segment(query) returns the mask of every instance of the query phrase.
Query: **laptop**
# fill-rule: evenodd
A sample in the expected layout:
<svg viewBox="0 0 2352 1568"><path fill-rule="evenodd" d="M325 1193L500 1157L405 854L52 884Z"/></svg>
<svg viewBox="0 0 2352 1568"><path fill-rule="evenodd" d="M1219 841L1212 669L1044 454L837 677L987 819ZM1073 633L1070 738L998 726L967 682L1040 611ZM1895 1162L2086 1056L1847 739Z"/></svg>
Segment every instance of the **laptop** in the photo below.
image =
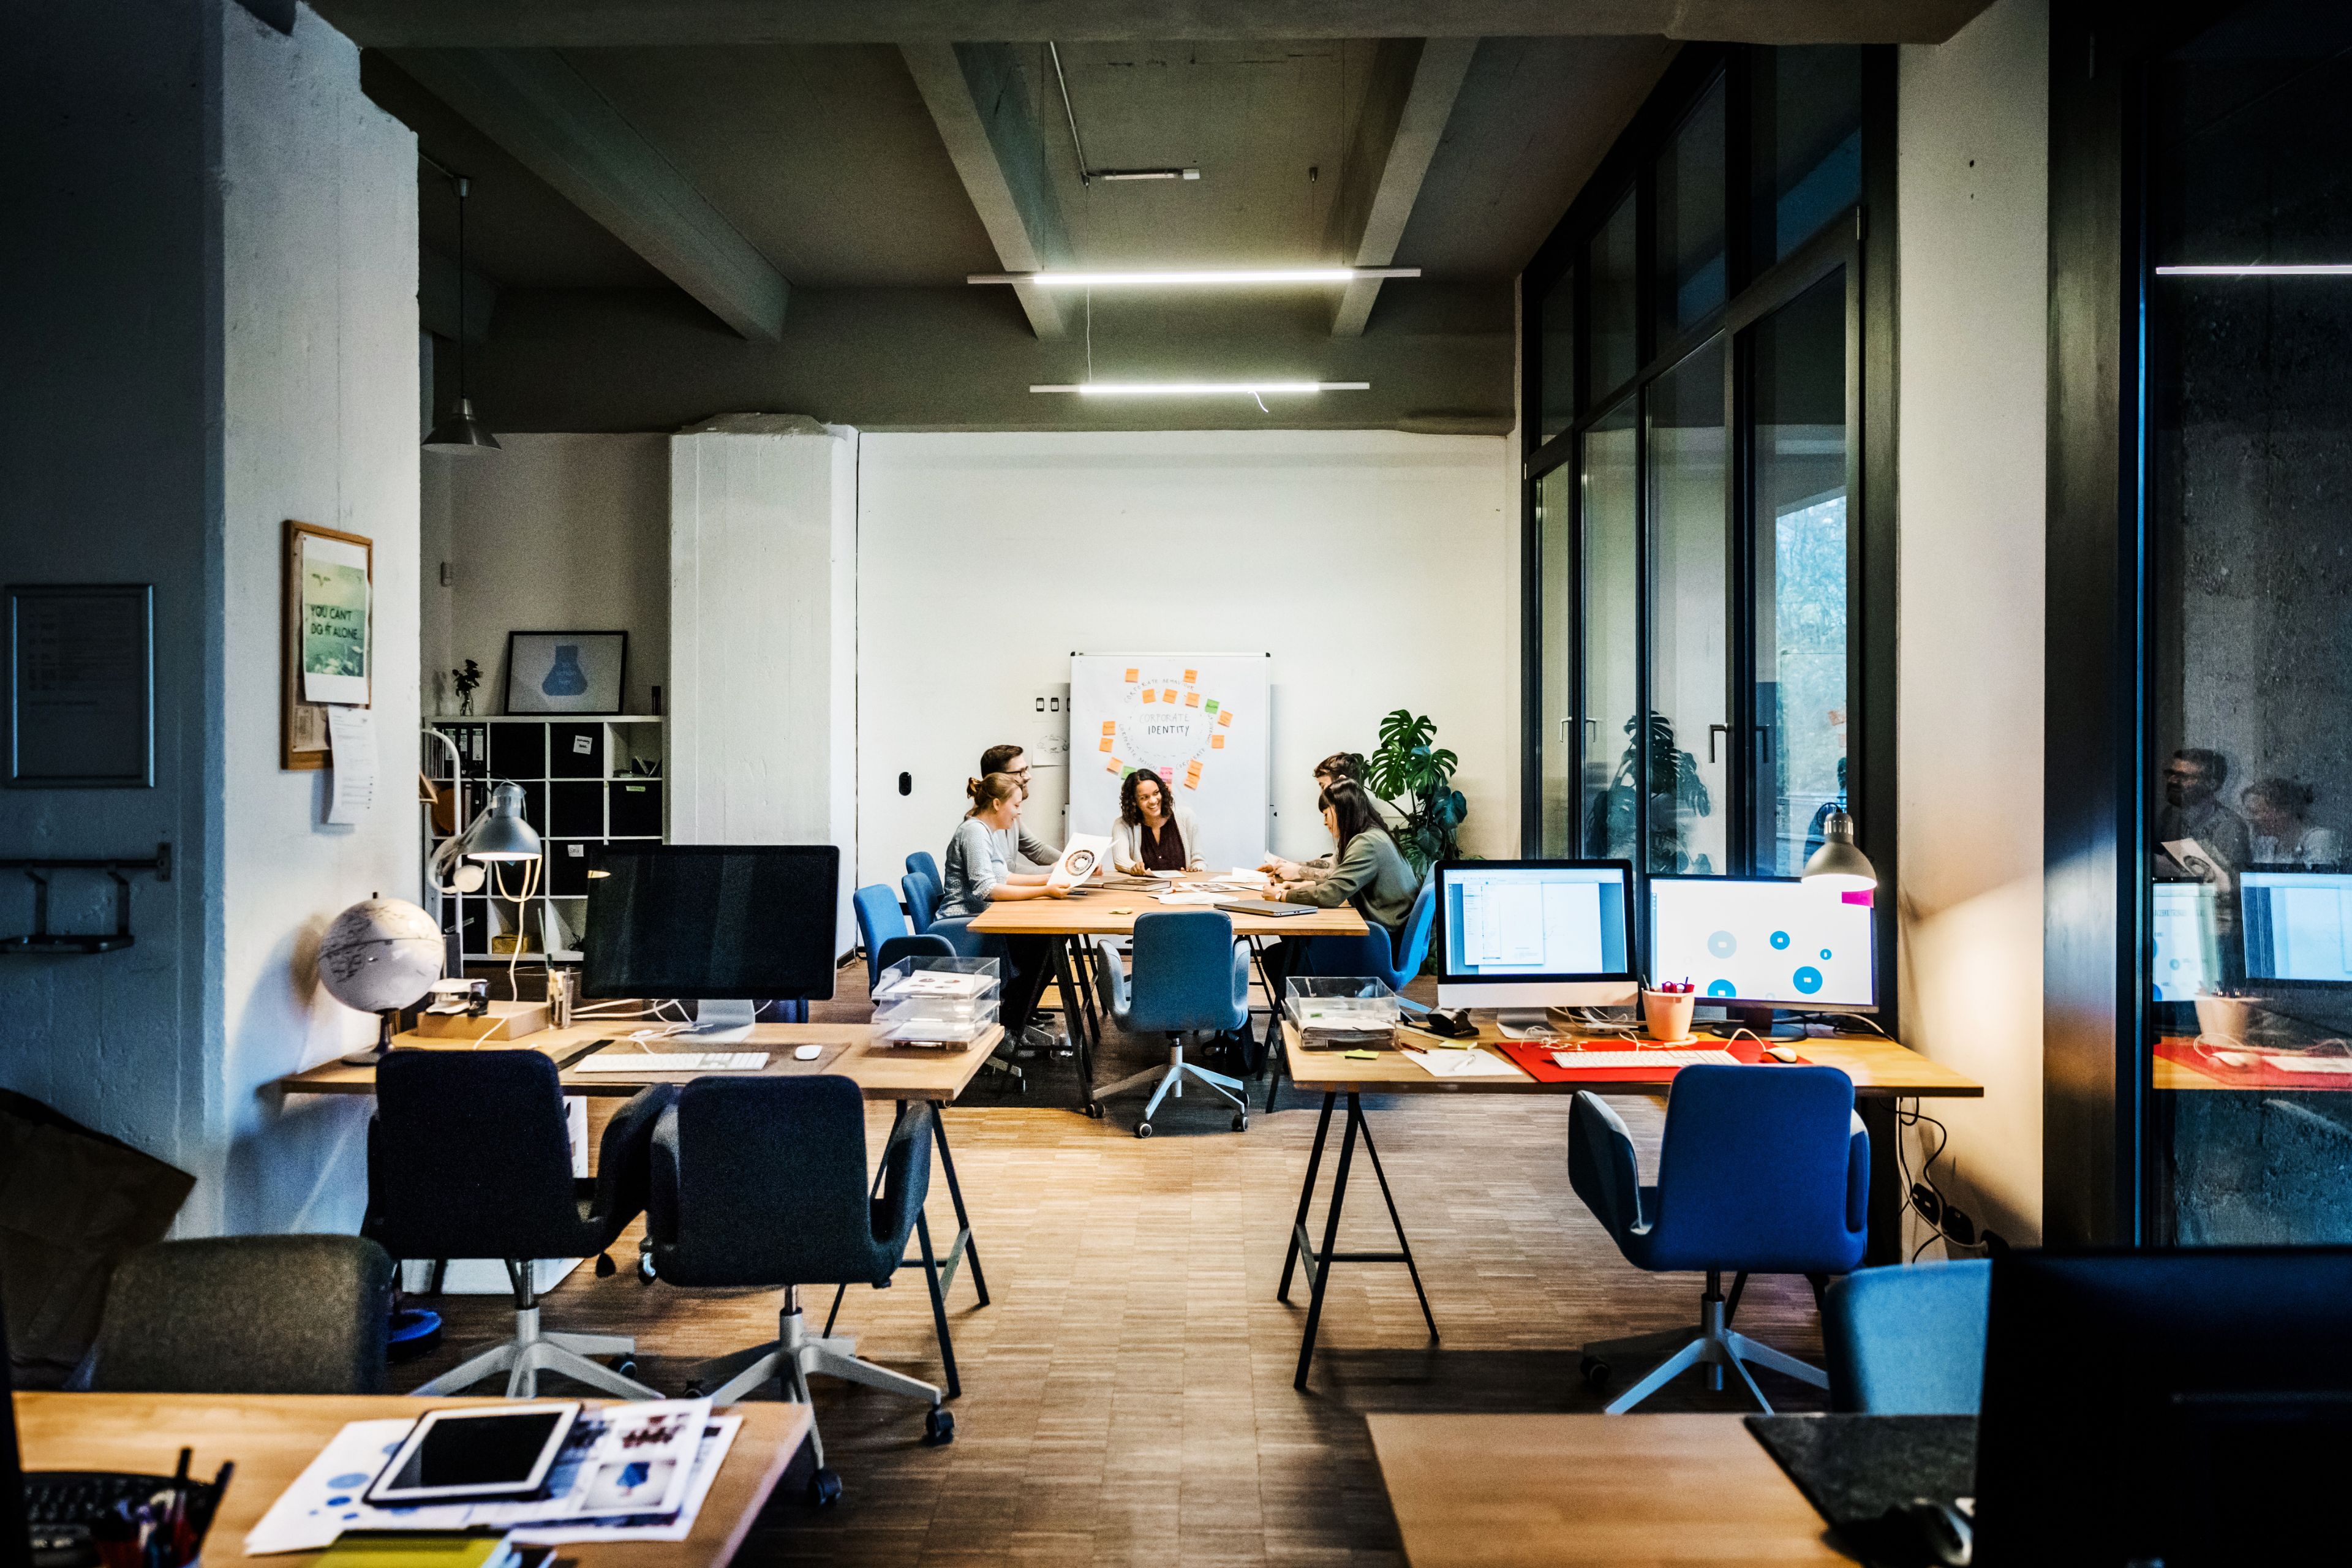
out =
<svg viewBox="0 0 2352 1568"><path fill-rule="evenodd" d="M1304 916L1316 912L1317 906L1260 900L1235 899L1218 902L1214 908L1227 912L1277 919Z"/></svg>

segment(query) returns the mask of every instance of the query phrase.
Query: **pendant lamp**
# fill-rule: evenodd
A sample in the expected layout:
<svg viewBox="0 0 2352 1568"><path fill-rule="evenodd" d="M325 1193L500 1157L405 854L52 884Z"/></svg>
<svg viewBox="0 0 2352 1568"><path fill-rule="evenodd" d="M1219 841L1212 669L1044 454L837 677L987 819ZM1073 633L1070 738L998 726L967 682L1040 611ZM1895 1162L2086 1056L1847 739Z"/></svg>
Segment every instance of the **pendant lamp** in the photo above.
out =
<svg viewBox="0 0 2352 1568"><path fill-rule="evenodd" d="M469 181L443 170L455 186L457 198L457 332L458 403L456 414L437 423L425 439L424 449L455 455L468 456L499 449L499 443L490 430L476 417L466 392L466 348L467 328L466 301L466 207Z"/></svg>

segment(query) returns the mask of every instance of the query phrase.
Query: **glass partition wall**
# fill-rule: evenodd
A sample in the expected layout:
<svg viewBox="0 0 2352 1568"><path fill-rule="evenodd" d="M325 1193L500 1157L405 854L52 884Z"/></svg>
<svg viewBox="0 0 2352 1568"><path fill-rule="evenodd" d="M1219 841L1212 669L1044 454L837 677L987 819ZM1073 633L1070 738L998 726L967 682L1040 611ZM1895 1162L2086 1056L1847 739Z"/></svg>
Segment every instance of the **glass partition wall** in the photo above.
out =
<svg viewBox="0 0 2352 1568"><path fill-rule="evenodd" d="M1882 766L1850 765L1864 713L1872 590L1862 518L1865 277L1883 255L1867 238L1870 195L1889 183L1867 157L1869 129L1891 118L1891 59L1880 49L1688 46L1524 277L1528 555L1537 589L1528 598L1527 853L1630 858L1643 873L1796 876L1836 805L1853 810L1884 878L1891 874L1891 823L1871 824L1872 789L1892 799L1891 668L1874 689L1888 717ZM1882 526L1891 561L1891 499ZM1891 199L1881 223L1891 255Z"/></svg>

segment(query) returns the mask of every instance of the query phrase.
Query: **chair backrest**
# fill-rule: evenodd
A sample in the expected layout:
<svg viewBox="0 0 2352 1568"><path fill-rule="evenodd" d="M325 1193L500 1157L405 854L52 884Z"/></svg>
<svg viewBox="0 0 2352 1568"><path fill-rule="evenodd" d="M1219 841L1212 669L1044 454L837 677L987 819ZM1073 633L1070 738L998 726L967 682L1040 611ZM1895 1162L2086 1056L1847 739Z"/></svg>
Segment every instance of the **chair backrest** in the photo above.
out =
<svg viewBox="0 0 2352 1568"><path fill-rule="evenodd" d="M1437 879L1433 872L1425 878L1411 909L1398 941L1391 983L1398 991L1417 976L1428 955L1436 905Z"/></svg>
<svg viewBox="0 0 2352 1568"><path fill-rule="evenodd" d="M910 933L896 898L885 885L874 884L857 888L853 894L853 910L868 961L870 988L879 973L878 953L882 943L894 937Z"/></svg>
<svg viewBox="0 0 2352 1568"><path fill-rule="evenodd" d="M653 1140L653 1184L646 1221L657 1274L675 1284L699 1286L761 1286L860 1282L885 1284L895 1270L928 1187L929 1107L910 1106L887 1154L883 1197L868 1195L864 1098L853 1079L826 1075L805 1077L702 1078L688 1082L661 1120Z"/></svg>
<svg viewBox="0 0 2352 1568"><path fill-rule="evenodd" d="M1759 1272L1845 1272L1860 1262L1865 1232L1868 1143L1853 1111L1853 1084L1843 1072L1827 1067L1700 1065L1682 1068L1673 1079L1661 1152L1649 1267L1659 1268L1739 1268Z"/></svg>
<svg viewBox="0 0 2352 1568"><path fill-rule="evenodd" d="M919 850L906 856L903 868L907 873L928 878L935 889L944 886L939 861L930 852Z"/></svg>
<svg viewBox="0 0 2352 1568"><path fill-rule="evenodd" d="M918 932L928 931L937 918L936 913L940 896L940 886L936 879L925 873L911 871L901 879L901 889L913 928Z"/></svg>
<svg viewBox="0 0 2352 1568"><path fill-rule="evenodd" d="M955 947L945 936L927 933L910 934L890 938L883 943L877 960L879 968L887 968L907 958L952 958L957 955Z"/></svg>
<svg viewBox="0 0 2352 1568"><path fill-rule="evenodd" d="M1246 1020L1245 991L1237 993L1232 921L1226 913L1210 909L1148 911L1136 918L1133 933L1132 1001L1127 1026L1146 1032L1220 1031L1240 1027Z"/></svg>
<svg viewBox="0 0 2352 1568"><path fill-rule="evenodd" d="M476 1051L394 1050L376 1068L376 1114L370 1129L368 1214L362 1231L397 1258L510 1258L574 1257L581 1221L573 1194L572 1153L557 1068L550 1057L532 1049L486 1049Z"/></svg>
<svg viewBox="0 0 2352 1568"><path fill-rule="evenodd" d="M101 1392L175 1394L372 1394L384 1391L386 1331L394 1266L382 1247L358 1237L337 1235L233 1237L153 1244L126 1256L112 1275L93 1353L90 1387Z"/></svg>
<svg viewBox="0 0 2352 1568"><path fill-rule="evenodd" d="M1983 1384L1991 1271L1990 1260L1968 1260L1862 1269L1831 1284L1824 1301L1822 1330L1832 1405L1834 1411L1897 1415L1977 1415Z"/></svg>

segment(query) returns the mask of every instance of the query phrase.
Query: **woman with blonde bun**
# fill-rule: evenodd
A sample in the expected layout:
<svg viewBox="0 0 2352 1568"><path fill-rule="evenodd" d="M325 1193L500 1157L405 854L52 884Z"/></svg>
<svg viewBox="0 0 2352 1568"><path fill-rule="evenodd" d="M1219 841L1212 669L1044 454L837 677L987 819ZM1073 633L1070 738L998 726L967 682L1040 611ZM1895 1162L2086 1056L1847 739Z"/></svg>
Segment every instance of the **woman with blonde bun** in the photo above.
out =
<svg viewBox="0 0 2352 1568"><path fill-rule="evenodd" d="M1049 884L1047 873L1012 871L1004 858L1003 845L1013 840L1025 793L1019 781L1007 773L992 773L967 781L966 793L971 803L941 858L942 897L937 913L940 918L977 916L992 902L1067 896ZM1051 963L1050 938L1035 935L1002 937L1010 969L1003 984L1002 1023L1017 1040L1028 1033L1030 1020Z"/></svg>

